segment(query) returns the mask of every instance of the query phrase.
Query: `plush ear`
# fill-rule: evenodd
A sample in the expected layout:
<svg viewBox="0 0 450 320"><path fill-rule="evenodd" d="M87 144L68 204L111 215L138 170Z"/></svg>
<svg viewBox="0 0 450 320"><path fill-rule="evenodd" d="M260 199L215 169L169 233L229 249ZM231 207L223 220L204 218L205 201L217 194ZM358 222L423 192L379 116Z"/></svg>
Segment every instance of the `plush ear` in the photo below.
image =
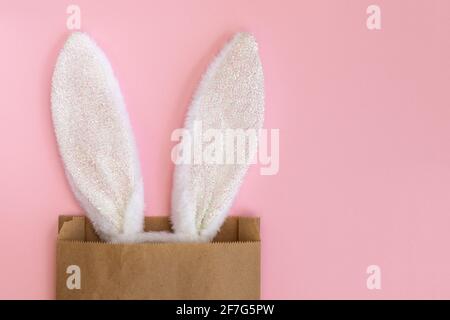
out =
<svg viewBox="0 0 450 320"><path fill-rule="evenodd" d="M258 46L253 36L245 33L239 33L225 46L209 67L203 77L191 104L185 122L185 129L192 133L195 126L201 126L203 134L210 129L219 129L223 134L228 129L251 129L258 134L263 122L264 112L264 96L263 71L258 52ZM248 162L240 163L235 160L233 164L213 163L206 163L198 164L192 156L190 164L183 163L177 164L175 168L172 195L172 221L175 232L179 235L196 235L199 239L210 240L215 236L226 216L243 178L249 166ZM245 154L249 159L254 155L255 150L246 142L245 147ZM211 141L201 140L202 153L211 145ZM237 142L232 149L235 154L239 151ZM193 149L194 154L201 149ZM225 149L225 154L231 150ZM226 143L222 140L224 147Z"/></svg>
<svg viewBox="0 0 450 320"><path fill-rule="evenodd" d="M98 46L85 34L77 32L70 35L58 57L52 80L52 93L51 97L53 121L60 152L65 166L67 176L74 193L103 240L111 241L119 235L129 235L142 232L144 214L143 185L135 142L119 86L107 58Z"/></svg>

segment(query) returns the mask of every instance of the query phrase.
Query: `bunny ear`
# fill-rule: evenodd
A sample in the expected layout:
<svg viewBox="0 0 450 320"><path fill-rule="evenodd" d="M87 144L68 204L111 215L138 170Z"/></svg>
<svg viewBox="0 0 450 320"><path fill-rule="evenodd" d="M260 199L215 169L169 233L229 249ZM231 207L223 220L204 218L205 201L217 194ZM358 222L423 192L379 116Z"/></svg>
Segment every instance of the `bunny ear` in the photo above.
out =
<svg viewBox="0 0 450 320"><path fill-rule="evenodd" d="M106 57L99 47L85 34L77 32L69 37L59 55L52 79L52 113L56 136L68 179L75 194L102 239L108 241L119 235L141 232L143 228L143 185L135 143L125 106L118 83L114 76L112 69Z"/></svg>
<svg viewBox="0 0 450 320"><path fill-rule="evenodd" d="M238 33L222 50L209 67L202 79L189 109L185 124L185 129L192 133L196 127L201 126L203 134L209 129L219 129L223 134L227 129L244 130L252 129L257 135L263 123L264 111L264 95L263 72L258 53L258 47L253 36L245 33ZM220 163L196 163L194 158L194 163L186 164L177 164L175 168L172 196L172 221L175 232L180 235L185 234L194 234L203 239L212 239L222 224L226 216L243 178L249 166L248 162L228 164ZM255 151L247 142L244 150L248 160L252 157ZM202 140L201 144L202 148L193 151L206 150L211 142ZM238 152L236 143L231 151ZM226 154L231 150L224 148Z"/></svg>

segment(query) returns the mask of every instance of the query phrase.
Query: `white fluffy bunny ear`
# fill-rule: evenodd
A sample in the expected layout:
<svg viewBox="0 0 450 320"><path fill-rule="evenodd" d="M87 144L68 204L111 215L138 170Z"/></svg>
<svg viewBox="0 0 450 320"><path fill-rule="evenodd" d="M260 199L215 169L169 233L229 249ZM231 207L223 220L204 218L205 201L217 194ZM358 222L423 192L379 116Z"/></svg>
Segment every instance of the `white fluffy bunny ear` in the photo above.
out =
<svg viewBox="0 0 450 320"><path fill-rule="evenodd" d="M233 38L222 50L212 63L203 77L189 109L184 128L191 132L195 131L194 127L201 125L203 134L209 129L218 129L224 132L228 129L253 129L257 134L263 123L264 111L264 90L263 71L258 52L258 46L252 35L244 33L238 33ZM193 235L203 240L210 240L216 235L226 216L249 165L248 163L220 164L203 163L199 164L194 163L188 164L177 164L175 168L172 196L172 221L175 232L179 235ZM245 150L247 158L252 157L255 150L246 143ZM202 140L202 150L207 149L211 142ZM225 153L230 150L225 149Z"/></svg>
<svg viewBox="0 0 450 320"><path fill-rule="evenodd" d="M68 178L75 194L102 239L111 242L118 237L142 232L144 215L143 184L135 143L125 106L119 87L107 58L98 46L85 34L77 32L70 35L59 55L52 79L52 114L57 140Z"/></svg>

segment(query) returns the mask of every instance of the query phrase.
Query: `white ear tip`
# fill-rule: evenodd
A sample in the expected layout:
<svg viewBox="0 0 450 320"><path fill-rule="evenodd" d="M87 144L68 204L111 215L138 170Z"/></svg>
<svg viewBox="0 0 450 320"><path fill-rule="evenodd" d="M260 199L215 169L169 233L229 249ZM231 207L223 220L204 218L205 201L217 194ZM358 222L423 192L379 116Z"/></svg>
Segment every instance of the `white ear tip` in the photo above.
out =
<svg viewBox="0 0 450 320"><path fill-rule="evenodd" d="M244 48L250 49L250 52L257 53L258 51L258 44L255 37L250 33L244 32L240 32L235 34L231 41L233 44L241 46Z"/></svg>
<svg viewBox="0 0 450 320"><path fill-rule="evenodd" d="M92 38L86 33L78 31L74 32L72 32L67 39L66 42L69 43L92 42L93 42Z"/></svg>
<svg viewBox="0 0 450 320"><path fill-rule="evenodd" d="M87 50L92 50L97 47L96 46L95 42L86 33L80 32L74 32L69 35L69 36L66 41L63 48L63 51L67 52L68 51L76 53L80 53Z"/></svg>

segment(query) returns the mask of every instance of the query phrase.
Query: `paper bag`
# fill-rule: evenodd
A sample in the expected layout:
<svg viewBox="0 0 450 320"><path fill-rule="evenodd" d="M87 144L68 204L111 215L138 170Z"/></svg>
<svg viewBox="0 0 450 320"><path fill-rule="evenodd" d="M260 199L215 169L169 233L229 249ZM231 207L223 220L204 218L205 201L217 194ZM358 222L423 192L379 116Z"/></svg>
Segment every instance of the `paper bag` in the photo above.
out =
<svg viewBox="0 0 450 320"><path fill-rule="evenodd" d="M260 299L260 251L259 218L229 217L212 243L155 243L133 244L111 244L100 241L88 219L81 216L60 216L57 244L57 266L56 299ZM169 219L165 217L147 217L145 221L145 231L171 230Z"/></svg>

